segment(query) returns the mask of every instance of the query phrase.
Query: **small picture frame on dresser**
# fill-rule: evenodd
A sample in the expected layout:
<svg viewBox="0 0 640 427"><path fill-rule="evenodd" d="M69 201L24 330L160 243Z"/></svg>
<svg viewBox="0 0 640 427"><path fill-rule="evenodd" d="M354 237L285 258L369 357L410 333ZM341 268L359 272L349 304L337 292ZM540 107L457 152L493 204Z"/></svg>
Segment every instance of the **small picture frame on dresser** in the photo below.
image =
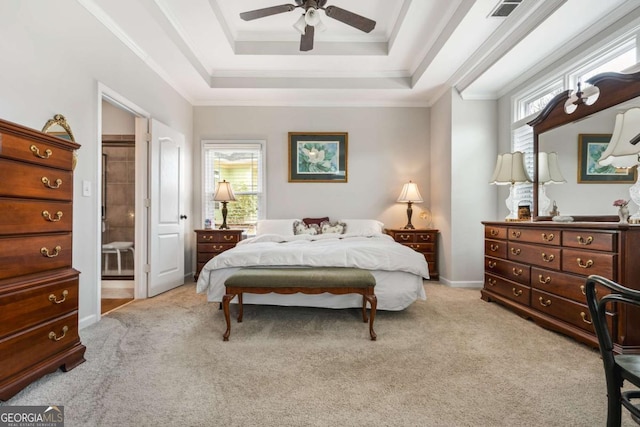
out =
<svg viewBox="0 0 640 427"><path fill-rule="evenodd" d="M518 207L518 220L521 221L527 221L531 219L531 210L529 205L523 205Z"/></svg>

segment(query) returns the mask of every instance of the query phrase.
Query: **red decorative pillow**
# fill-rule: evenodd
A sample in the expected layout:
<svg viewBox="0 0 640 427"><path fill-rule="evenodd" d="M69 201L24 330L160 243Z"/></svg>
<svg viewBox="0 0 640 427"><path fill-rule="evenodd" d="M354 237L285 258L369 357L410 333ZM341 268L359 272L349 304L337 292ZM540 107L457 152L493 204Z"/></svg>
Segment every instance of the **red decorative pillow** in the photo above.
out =
<svg viewBox="0 0 640 427"><path fill-rule="evenodd" d="M329 217L325 217L321 218L303 218L302 221L308 226L312 224L318 225L319 227L322 222L329 221Z"/></svg>

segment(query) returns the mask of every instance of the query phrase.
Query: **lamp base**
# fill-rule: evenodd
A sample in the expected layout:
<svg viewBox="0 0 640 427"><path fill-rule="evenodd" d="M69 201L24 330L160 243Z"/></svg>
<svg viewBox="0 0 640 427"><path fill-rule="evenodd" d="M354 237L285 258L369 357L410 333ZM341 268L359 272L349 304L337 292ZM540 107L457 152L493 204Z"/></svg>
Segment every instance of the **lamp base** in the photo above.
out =
<svg viewBox="0 0 640 427"><path fill-rule="evenodd" d="M405 229L415 229L411 222L412 214L412 202L408 202L408 206L407 211L408 223L402 228Z"/></svg>
<svg viewBox="0 0 640 427"><path fill-rule="evenodd" d="M228 213L227 206L227 202L225 201L223 201L221 202L223 206L221 212L222 210L223 221L219 228L220 229L229 229L229 228L226 222L227 214Z"/></svg>

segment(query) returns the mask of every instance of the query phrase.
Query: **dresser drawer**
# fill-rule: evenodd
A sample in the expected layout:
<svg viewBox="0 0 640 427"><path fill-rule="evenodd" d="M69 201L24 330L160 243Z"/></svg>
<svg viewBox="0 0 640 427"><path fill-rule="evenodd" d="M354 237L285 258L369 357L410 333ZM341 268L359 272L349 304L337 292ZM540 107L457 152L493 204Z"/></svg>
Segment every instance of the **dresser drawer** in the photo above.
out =
<svg viewBox="0 0 640 427"><path fill-rule="evenodd" d="M509 299L528 306L530 302L530 294L531 290L530 287L522 285L522 284L510 281L498 276L494 276L489 274L485 274L485 289L486 289L501 295Z"/></svg>
<svg viewBox="0 0 640 427"><path fill-rule="evenodd" d="M197 243L238 243L241 239L241 232L240 230L236 232L222 232L218 231L214 232L199 232L197 235Z"/></svg>
<svg viewBox="0 0 640 427"><path fill-rule="evenodd" d="M72 253L72 240L70 232L65 234L0 238L0 279L61 268L71 267Z"/></svg>
<svg viewBox="0 0 640 427"><path fill-rule="evenodd" d="M484 252L486 256L489 256L503 258L507 258L507 241L493 240L485 239L485 247Z"/></svg>
<svg viewBox="0 0 640 427"><path fill-rule="evenodd" d="M591 333L595 333L592 325L591 318L587 305L578 303L558 296L532 289L531 298L531 306L536 309L547 314L560 319L564 321ZM612 325L612 321L616 314L607 312L607 318L610 328Z"/></svg>
<svg viewBox="0 0 640 427"><path fill-rule="evenodd" d="M197 254L198 252L198 261L206 262L214 256L221 253L234 247L234 245L230 244L221 244L223 243L218 244L212 243L214 244L199 244Z"/></svg>
<svg viewBox="0 0 640 427"><path fill-rule="evenodd" d="M566 272L570 272L587 276L594 274L603 276L615 281L618 279L615 277L617 257L617 254L569 249L563 249L562 254L562 270Z"/></svg>
<svg viewBox="0 0 640 427"><path fill-rule="evenodd" d="M531 270L531 286L540 290L564 297L585 304L587 303L585 289L586 277L533 267ZM597 286L597 293L600 297L609 293L608 288Z"/></svg>
<svg viewBox="0 0 640 427"><path fill-rule="evenodd" d="M561 232L558 230L549 230L527 229L510 228L508 232L508 240L517 241L559 246L561 243Z"/></svg>
<svg viewBox="0 0 640 427"><path fill-rule="evenodd" d="M33 198L72 201L73 195L73 175L71 171L67 171L26 164L0 158L0 169L2 173L0 180L0 196L27 198Z"/></svg>
<svg viewBox="0 0 640 427"><path fill-rule="evenodd" d="M507 237L507 227L487 226L489 225L485 226L485 238L494 239L506 239Z"/></svg>
<svg viewBox="0 0 640 427"><path fill-rule="evenodd" d="M530 267L527 265L514 262L502 259L487 257L485 257L485 271L491 273L501 276L521 284L529 285L530 281Z"/></svg>
<svg viewBox="0 0 640 427"><path fill-rule="evenodd" d="M395 232L393 235L395 241L402 243L412 243L416 241L416 233L412 232Z"/></svg>
<svg viewBox="0 0 640 427"><path fill-rule="evenodd" d="M28 328L42 322L72 312L78 308L78 281L77 277L73 279L41 285L36 285L23 290L7 293L0 295L0 337Z"/></svg>
<svg viewBox="0 0 640 427"><path fill-rule="evenodd" d="M563 231L562 234L563 245L567 247L571 247L613 252L611 251L615 251L617 242L617 234L612 233L584 231Z"/></svg>
<svg viewBox="0 0 640 427"><path fill-rule="evenodd" d="M72 213L73 211L71 202L43 201L34 200L4 199L0 198L0 235L13 234L35 233L58 232L70 232L72 229Z"/></svg>
<svg viewBox="0 0 640 427"><path fill-rule="evenodd" d="M79 343L78 328L78 320L77 311L63 317L52 320L17 334L6 337L0 340L0 352L3 356L2 369L0 373L0 383L13 373L18 373L46 359Z"/></svg>
<svg viewBox="0 0 640 427"><path fill-rule="evenodd" d="M0 157L14 159L62 169L68 169L72 163L73 152L68 149L63 149L50 143L31 140L17 136L5 133L0 133Z"/></svg>
<svg viewBox="0 0 640 427"><path fill-rule="evenodd" d="M560 270L561 264L561 249L558 247L554 247L524 244L509 242L507 250L507 255L509 259L521 262L528 263L552 269Z"/></svg>
<svg viewBox="0 0 640 427"><path fill-rule="evenodd" d="M434 252L435 244L427 243L411 243L407 244L403 245L406 246L418 252Z"/></svg>
<svg viewBox="0 0 640 427"><path fill-rule="evenodd" d="M416 233L415 234L415 242L418 243L431 243L435 244L436 238L436 233L434 232L418 232Z"/></svg>

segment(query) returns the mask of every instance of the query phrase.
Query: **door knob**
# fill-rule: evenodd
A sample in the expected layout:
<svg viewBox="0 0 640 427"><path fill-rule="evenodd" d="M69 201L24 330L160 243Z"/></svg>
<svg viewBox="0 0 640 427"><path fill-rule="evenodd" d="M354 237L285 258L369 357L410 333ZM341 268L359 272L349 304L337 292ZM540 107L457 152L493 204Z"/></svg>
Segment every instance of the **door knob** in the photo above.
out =
<svg viewBox="0 0 640 427"><path fill-rule="evenodd" d="M187 219L187 216L185 215L180 215L180 219Z"/></svg>

